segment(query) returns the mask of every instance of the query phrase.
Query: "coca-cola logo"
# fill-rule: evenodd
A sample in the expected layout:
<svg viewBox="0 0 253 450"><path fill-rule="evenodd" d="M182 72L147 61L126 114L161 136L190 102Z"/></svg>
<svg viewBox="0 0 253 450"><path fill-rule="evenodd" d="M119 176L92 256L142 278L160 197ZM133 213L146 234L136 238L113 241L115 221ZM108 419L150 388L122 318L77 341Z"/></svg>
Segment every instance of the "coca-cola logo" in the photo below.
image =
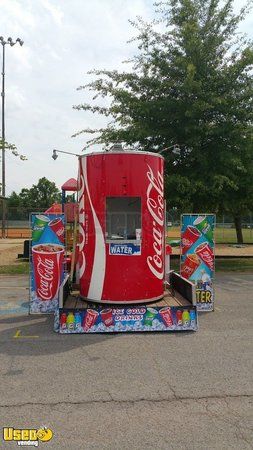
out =
<svg viewBox="0 0 253 450"><path fill-rule="evenodd" d="M93 317L89 315L89 316L86 317L86 325L91 326L93 322Z"/></svg>
<svg viewBox="0 0 253 450"><path fill-rule="evenodd" d="M187 275L191 275L193 271L191 267L187 266L184 266L182 272L183 274Z"/></svg>
<svg viewBox="0 0 253 450"><path fill-rule="evenodd" d="M203 260L204 259L207 261L212 262L212 255L207 251L203 252L202 253Z"/></svg>
<svg viewBox="0 0 253 450"><path fill-rule="evenodd" d="M164 186L163 175L158 171L156 177L153 172L153 171L149 165L148 166L147 178L150 182L147 189L147 207L150 214L153 219L153 229L152 233L153 239L153 254L147 257L147 263L149 268L153 275L159 279L163 279L164 274L163 259L163 237L164 215L164 202L163 198Z"/></svg>
<svg viewBox="0 0 253 450"><path fill-rule="evenodd" d="M58 231L57 229L57 233L56 231L57 236L62 236L64 233L64 227L61 227Z"/></svg>
<svg viewBox="0 0 253 450"><path fill-rule="evenodd" d="M190 247L193 243L194 242L188 239L184 238L182 240L182 245L186 247Z"/></svg>
<svg viewBox="0 0 253 450"><path fill-rule="evenodd" d="M213 270L214 266L214 255L212 250L208 244L207 243L200 245L196 250L197 255L198 255L205 264L207 264L210 269Z"/></svg>
<svg viewBox="0 0 253 450"><path fill-rule="evenodd" d="M54 262L51 258L46 258L42 259L39 255L38 257L37 270L39 277L39 285L37 289L37 291L40 297L44 300L48 300L52 299L53 280L54 278Z"/></svg>
<svg viewBox="0 0 253 450"><path fill-rule="evenodd" d="M201 255L200 255L204 262L206 262L209 266L213 267L213 258L212 254L211 254L207 251L202 251Z"/></svg>

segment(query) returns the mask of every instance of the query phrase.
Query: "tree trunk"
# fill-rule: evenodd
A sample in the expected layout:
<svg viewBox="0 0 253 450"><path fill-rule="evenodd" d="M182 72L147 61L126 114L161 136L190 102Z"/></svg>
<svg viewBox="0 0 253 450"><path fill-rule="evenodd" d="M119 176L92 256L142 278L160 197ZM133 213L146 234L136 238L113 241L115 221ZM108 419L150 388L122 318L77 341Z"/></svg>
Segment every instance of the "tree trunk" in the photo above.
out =
<svg viewBox="0 0 253 450"><path fill-rule="evenodd" d="M235 218L234 216L234 222L236 230L237 239L237 243L239 244L243 244L243 240L242 227L241 218L240 216L236 216Z"/></svg>

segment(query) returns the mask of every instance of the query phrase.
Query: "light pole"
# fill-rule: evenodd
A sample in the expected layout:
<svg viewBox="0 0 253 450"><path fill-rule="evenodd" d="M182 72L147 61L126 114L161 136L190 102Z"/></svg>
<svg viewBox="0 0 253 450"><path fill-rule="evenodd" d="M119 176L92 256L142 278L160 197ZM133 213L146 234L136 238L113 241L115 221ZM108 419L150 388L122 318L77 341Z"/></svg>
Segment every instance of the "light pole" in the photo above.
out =
<svg viewBox="0 0 253 450"><path fill-rule="evenodd" d="M5 46L7 45L14 46L17 42L22 46L24 42L18 37L15 42L10 36L6 41L3 36L0 36L0 42L2 46L2 90L1 94L2 100L2 195L3 199L2 218L2 237L6 238L6 210L5 199L6 191L5 170Z"/></svg>
<svg viewBox="0 0 253 450"><path fill-rule="evenodd" d="M173 149L172 152L173 153L177 155L181 154L180 153L180 146L178 144L174 144L170 146L166 148L165 148L158 152L160 154L161 154L166 151L170 149Z"/></svg>

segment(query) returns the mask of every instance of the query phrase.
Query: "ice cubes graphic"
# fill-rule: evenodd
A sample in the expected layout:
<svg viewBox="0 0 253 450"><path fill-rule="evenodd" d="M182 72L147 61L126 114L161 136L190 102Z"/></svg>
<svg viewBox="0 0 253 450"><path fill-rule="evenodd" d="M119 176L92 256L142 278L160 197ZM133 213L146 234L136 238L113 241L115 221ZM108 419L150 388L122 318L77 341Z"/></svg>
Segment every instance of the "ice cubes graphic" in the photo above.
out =
<svg viewBox="0 0 253 450"><path fill-rule="evenodd" d="M42 301L39 299L34 291L33 290L31 294L30 311L32 313L51 313L55 311L58 307L58 299L50 300L46 301Z"/></svg>
<svg viewBox="0 0 253 450"><path fill-rule="evenodd" d="M56 310L54 320L54 331L58 332L59 330L60 325L59 320L59 310Z"/></svg>

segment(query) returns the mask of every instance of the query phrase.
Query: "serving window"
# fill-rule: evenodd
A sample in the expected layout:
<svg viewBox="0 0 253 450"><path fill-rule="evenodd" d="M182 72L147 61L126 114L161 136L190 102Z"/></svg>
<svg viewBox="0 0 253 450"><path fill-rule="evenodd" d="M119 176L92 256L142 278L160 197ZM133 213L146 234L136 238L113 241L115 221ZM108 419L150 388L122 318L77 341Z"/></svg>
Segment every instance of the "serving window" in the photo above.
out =
<svg viewBox="0 0 253 450"><path fill-rule="evenodd" d="M129 240L141 240L141 197L107 197L106 202L106 236L107 240L120 240L124 241Z"/></svg>

